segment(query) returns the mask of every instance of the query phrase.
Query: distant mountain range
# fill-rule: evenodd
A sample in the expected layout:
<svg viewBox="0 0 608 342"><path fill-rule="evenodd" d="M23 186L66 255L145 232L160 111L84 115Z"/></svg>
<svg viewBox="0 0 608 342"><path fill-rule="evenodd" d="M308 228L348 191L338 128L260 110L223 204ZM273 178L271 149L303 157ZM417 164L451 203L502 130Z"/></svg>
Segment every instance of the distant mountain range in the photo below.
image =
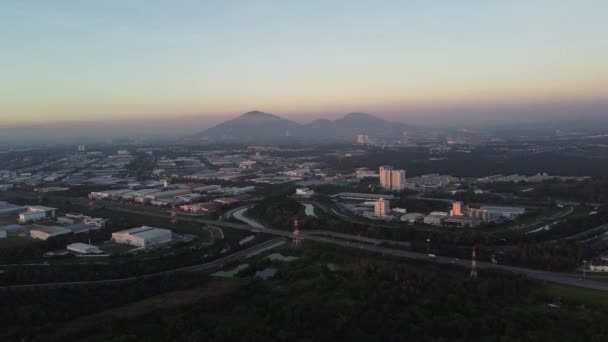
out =
<svg viewBox="0 0 608 342"><path fill-rule="evenodd" d="M388 138L402 136L405 130L413 127L400 123L392 122L364 113L350 113L336 120L320 119L307 124L299 124L293 121L285 119L275 115L257 111L251 111L231 120L226 121L193 136L193 138L217 141L234 141L253 142L257 141L266 142L275 141L298 140L352 141L360 134L366 134L372 136L379 136Z"/></svg>

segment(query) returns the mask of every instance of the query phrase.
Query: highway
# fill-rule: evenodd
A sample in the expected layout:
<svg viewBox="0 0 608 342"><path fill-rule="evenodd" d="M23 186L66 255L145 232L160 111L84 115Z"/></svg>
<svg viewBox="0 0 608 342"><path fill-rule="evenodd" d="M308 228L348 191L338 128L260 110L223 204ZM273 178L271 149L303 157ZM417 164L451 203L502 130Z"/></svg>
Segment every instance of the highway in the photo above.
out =
<svg viewBox="0 0 608 342"><path fill-rule="evenodd" d="M522 275L537 280L555 283L604 291L608 291L608 283L590 280L584 280L570 274L536 270L527 268L489 263L477 261L477 266L479 270L488 269L496 269ZM418 260L430 260L427 254L402 250L380 247L376 245L372 245L328 238L320 236L306 235L301 235L302 239L310 240L322 243L327 243L381 254ZM470 268L471 261L467 259L458 259L450 257L443 257L439 256L433 261L439 263L457 265L467 269Z"/></svg>
<svg viewBox="0 0 608 342"><path fill-rule="evenodd" d="M404 250L377 246L382 243L400 243L395 241L375 239L346 234L337 233L320 230L315 231L300 231L300 239L336 245L392 256L418 260L429 260L428 254ZM477 266L479 270L488 269L496 269L522 275L532 279L549 282L604 291L608 291L608 282L603 282L591 280L584 280L577 276L571 274L538 270L528 268L489 263L489 262L478 261ZM471 261L467 259L458 259L451 257L442 257L440 256L433 260L438 263L445 264L457 265L467 269L470 268ZM271 234L280 234L281 236L294 238L290 232L267 228L254 228L249 225L249 229L254 229L261 232ZM241 229L247 229L243 225L230 223L234 228Z"/></svg>
<svg viewBox="0 0 608 342"><path fill-rule="evenodd" d="M111 279L88 281L60 282L36 284L13 285L7 286L0 286L0 290L24 290L38 288L54 288L78 286L103 285L120 283L153 278L169 275L180 272L199 272L211 270L223 267L226 264L239 259L247 257L259 251L269 248L278 243L287 240L284 238L276 238L229 255L223 258L212 261L207 263L190 266L149 274L137 276Z"/></svg>
<svg viewBox="0 0 608 342"><path fill-rule="evenodd" d="M321 230L314 231L300 231L300 239L341 246L380 254L417 260L426 260L443 264L457 265L467 269L470 267L470 260L439 256L433 261L429 260L428 254L399 249L383 247L379 244L389 244L406 246L404 242L370 238ZM155 277L185 271L203 271L221 266L227 262L236 260L257 250L265 248L277 242L276 239L233 254L224 258L204 264L170 270L147 275L117 279L92 281L58 283L18 285L2 287L0 289L10 288L15 289L23 288L52 287L115 283ZM522 275L537 280L604 291L608 291L608 283L591 280L584 280L572 274L544 271L521 267L496 264L477 261L478 269L497 269ZM291 231L267 228L260 225L256 227L246 224L224 221L205 219L189 215L181 214L177 218L182 221L194 222L217 227L222 227L269 234L277 236L281 239L292 239L293 235ZM169 218L168 214L122 208L116 210L157 217Z"/></svg>
<svg viewBox="0 0 608 342"><path fill-rule="evenodd" d="M403 242L370 238L321 230L314 231L300 231L300 239L359 249L380 254L419 260L429 260L427 254L379 246L381 244L394 244ZM523 267L511 266L477 261L478 269L497 269L522 275L537 280L604 291L608 291L608 282L603 282L591 280L584 280L577 276L572 274L537 270ZM275 235L286 238L294 238L290 231L268 228L258 225L254 227L250 225L224 221L209 220L182 214L177 216L180 220L204 224ZM470 265L470 260L438 256L435 262L446 264L458 265L468 269ZM134 212L146 215L153 213L145 212ZM234 212L242 208L237 208ZM153 214L158 216L163 214Z"/></svg>

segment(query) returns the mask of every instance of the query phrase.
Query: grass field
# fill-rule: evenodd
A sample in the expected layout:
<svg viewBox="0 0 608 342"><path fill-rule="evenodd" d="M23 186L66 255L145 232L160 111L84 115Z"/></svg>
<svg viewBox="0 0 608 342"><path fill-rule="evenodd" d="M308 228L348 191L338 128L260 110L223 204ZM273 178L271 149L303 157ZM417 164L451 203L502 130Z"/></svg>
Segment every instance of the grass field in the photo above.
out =
<svg viewBox="0 0 608 342"><path fill-rule="evenodd" d="M581 305L597 305L608 306L608 293L599 290L587 289L556 284L545 284L542 289L543 293L547 294L566 303Z"/></svg>
<svg viewBox="0 0 608 342"><path fill-rule="evenodd" d="M5 248L16 248L25 246L33 243L35 242L31 239L14 236L8 236L8 237L1 239L0 240L0 249Z"/></svg>

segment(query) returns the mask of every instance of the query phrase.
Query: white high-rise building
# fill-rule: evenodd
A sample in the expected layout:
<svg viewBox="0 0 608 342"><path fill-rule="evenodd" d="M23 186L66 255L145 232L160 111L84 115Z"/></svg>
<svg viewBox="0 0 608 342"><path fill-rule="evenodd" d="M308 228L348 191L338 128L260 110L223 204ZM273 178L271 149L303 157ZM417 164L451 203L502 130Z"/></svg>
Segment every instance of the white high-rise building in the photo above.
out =
<svg viewBox="0 0 608 342"><path fill-rule="evenodd" d="M380 185L384 188L389 190L400 191L405 190L405 174L406 174L405 170L396 170L392 168L394 167L388 166L381 166L379 170L380 178Z"/></svg>

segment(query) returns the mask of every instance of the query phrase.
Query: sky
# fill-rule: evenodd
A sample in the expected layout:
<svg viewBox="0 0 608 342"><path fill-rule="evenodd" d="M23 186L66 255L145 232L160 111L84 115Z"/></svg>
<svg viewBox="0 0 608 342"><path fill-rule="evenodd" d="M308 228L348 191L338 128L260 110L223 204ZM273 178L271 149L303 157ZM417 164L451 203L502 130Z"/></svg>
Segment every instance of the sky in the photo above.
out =
<svg viewBox="0 0 608 342"><path fill-rule="evenodd" d="M463 116L492 120L501 117L592 115L600 116L608 113L608 0L567 0L363 1L210 0L206 1L105 0L53 1L5 0L0 5L0 125L51 123L70 121L137 120L184 117L205 119L229 117L251 110L262 110L302 121L354 111L363 111L401 120L429 118L448 121Z"/></svg>

